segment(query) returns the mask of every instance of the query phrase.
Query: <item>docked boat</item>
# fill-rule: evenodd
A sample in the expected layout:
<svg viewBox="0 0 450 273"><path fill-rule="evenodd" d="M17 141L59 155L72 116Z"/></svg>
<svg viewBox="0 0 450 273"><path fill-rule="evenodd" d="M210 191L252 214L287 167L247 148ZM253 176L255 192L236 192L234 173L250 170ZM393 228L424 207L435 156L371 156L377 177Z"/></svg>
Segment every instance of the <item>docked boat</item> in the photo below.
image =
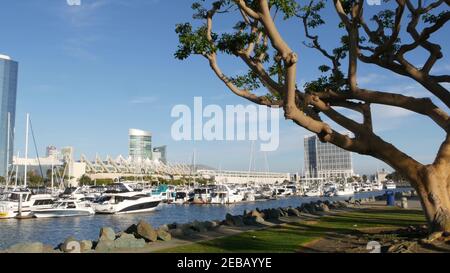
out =
<svg viewBox="0 0 450 273"><path fill-rule="evenodd" d="M194 204L206 204L211 203L211 194L213 191L211 188L207 187L200 187L202 188L198 188L194 189L194 196L192 202Z"/></svg>
<svg viewBox="0 0 450 273"><path fill-rule="evenodd" d="M322 196L322 192L318 189L311 189L307 191L303 194L307 197L318 197Z"/></svg>
<svg viewBox="0 0 450 273"><path fill-rule="evenodd" d="M237 189L232 189L226 185L221 185L209 195L211 196L210 201L211 204L229 204L241 202L244 200L244 196L241 191L235 190Z"/></svg>
<svg viewBox="0 0 450 273"><path fill-rule="evenodd" d="M105 194L96 200L93 206L95 213L102 214L121 214L136 213L154 211L157 207L162 201L162 200L159 196L155 196L144 192L136 192L130 187L124 183L114 183L111 189L105 192Z"/></svg>
<svg viewBox="0 0 450 273"><path fill-rule="evenodd" d="M396 189L396 185L394 181L390 180L386 182L384 188L387 190L391 190Z"/></svg>
<svg viewBox="0 0 450 273"><path fill-rule="evenodd" d="M75 200L62 200L55 202L51 208L41 209L36 210L32 212L32 215L37 218L56 218L65 217L86 216L93 215L95 212L93 208L91 207L89 202L82 202Z"/></svg>
<svg viewBox="0 0 450 273"><path fill-rule="evenodd" d="M335 194L337 196L350 196L355 194L354 189L350 184L346 184L338 188Z"/></svg>
<svg viewBox="0 0 450 273"><path fill-rule="evenodd" d="M18 190L10 192L5 194L5 198L0 202L0 219L6 219L18 217L25 217L30 216L32 211L39 209L50 208L53 204L55 199L49 194L32 194L32 192L28 190Z"/></svg>

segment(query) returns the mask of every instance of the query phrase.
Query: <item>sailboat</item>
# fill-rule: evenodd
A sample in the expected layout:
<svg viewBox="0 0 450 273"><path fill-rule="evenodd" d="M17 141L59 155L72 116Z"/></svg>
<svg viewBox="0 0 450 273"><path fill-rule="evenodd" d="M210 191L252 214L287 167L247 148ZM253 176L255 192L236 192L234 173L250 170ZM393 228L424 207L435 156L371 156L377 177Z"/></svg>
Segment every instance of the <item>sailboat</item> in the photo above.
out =
<svg viewBox="0 0 450 273"><path fill-rule="evenodd" d="M29 114L27 114L26 129L25 161L24 168L24 183L22 189L16 188L11 192L7 194L6 198L0 202L0 219L5 219L19 217L26 217L30 216L33 210L44 208L49 208L53 203L54 198L49 194L33 194L27 187L28 147L29 124L30 122ZM17 179L17 172L16 177Z"/></svg>

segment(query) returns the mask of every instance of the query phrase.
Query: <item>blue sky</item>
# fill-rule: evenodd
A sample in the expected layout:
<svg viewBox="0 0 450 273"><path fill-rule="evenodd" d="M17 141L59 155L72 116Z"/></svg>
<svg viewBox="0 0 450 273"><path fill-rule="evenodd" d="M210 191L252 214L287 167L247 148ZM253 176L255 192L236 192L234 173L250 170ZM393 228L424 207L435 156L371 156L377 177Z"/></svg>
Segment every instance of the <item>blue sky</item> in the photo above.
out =
<svg viewBox="0 0 450 273"><path fill-rule="evenodd" d="M174 142L170 135L170 127L175 120L169 114L175 104L193 105L193 96L202 96L205 104L247 104L247 102L232 95L213 74L204 59L197 56L181 62L172 58L178 42L174 29L175 24L191 20L190 0L83 0L80 7L68 6L65 0L1 0L0 30L2 34L0 52L11 56L20 63L16 129L16 149L23 153L25 113L30 112L41 155L47 145L64 146L74 146L77 156L84 154L92 158L95 154L116 156L127 154L128 128L138 128L152 131L154 145L168 144L169 160L173 162L189 162L194 147L198 154L198 161L216 168L244 170L248 168L251 146L250 141L238 142ZM425 118L400 109L377 107L374 111L376 132L425 164L431 162L444 136L443 132ZM309 133L289 122L280 120L281 137L279 150L266 154L270 170L295 172L303 170L303 136ZM360 66L360 86L419 96L429 96L421 87L405 78L382 71L372 66ZM303 46L299 33L300 25L295 22L282 22L283 35L300 57L299 79L302 83L318 76L317 66L324 61L316 52ZM367 156L353 155L355 170L360 173L370 173L386 165ZM337 18L334 13L329 13L329 28L321 30L323 44L331 47L335 41ZM232 75L245 70L238 60L224 57L221 61L223 70ZM448 26L438 34L444 53L448 52L450 37L444 37L448 31ZM234 23L226 19L216 24L216 32L230 30ZM445 59L436 65L436 72L449 74L450 64ZM263 153L255 152L255 169L265 169ZM421 53L410 56L416 64L423 63L425 55ZM381 7L370 7L369 13L377 11Z"/></svg>

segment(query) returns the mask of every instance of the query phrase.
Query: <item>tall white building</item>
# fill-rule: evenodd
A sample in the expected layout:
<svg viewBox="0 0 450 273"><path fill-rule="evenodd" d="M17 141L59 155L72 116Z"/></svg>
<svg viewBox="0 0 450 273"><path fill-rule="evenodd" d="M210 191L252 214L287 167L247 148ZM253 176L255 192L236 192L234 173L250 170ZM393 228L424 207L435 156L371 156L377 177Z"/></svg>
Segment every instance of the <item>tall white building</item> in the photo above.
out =
<svg viewBox="0 0 450 273"><path fill-rule="evenodd" d="M352 153L330 143L322 143L316 135L304 136L304 148L305 180L312 180L325 181L334 178L342 178L344 179L352 177L354 174L352 163Z"/></svg>
<svg viewBox="0 0 450 273"><path fill-rule="evenodd" d="M152 136L151 132L141 130L137 129L129 129L129 155L133 161L137 162L141 162L148 159L153 159L152 154L153 150L152 149Z"/></svg>

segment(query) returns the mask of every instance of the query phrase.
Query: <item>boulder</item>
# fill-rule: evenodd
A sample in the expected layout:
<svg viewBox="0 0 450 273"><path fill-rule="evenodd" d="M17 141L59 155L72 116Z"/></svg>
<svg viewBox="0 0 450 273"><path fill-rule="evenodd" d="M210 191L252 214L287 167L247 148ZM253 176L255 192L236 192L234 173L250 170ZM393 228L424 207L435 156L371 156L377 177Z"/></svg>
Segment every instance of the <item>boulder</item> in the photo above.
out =
<svg viewBox="0 0 450 273"><path fill-rule="evenodd" d="M260 217L264 218L264 214L260 212L257 210L254 210L250 211L247 215L247 216L251 216Z"/></svg>
<svg viewBox="0 0 450 273"><path fill-rule="evenodd" d="M87 252L91 251L93 246L93 242L89 240L82 240L80 243L82 253L83 252Z"/></svg>
<svg viewBox="0 0 450 273"><path fill-rule="evenodd" d="M137 233L137 225L135 224L133 224L126 229L125 230L124 232L129 234L133 234L136 235Z"/></svg>
<svg viewBox="0 0 450 273"><path fill-rule="evenodd" d="M240 215L236 216L230 215L232 216L228 216L228 218L226 220L227 225L232 226L244 226L244 220L243 222L244 217Z"/></svg>
<svg viewBox="0 0 450 273"><path fill-rule="evenodd" d="M243 218L243 223L246 225L256 226L257 225L264 224L265 222L264 218L263 218L259 216L247 216Z"/></svg>
<svg viewBox="0 0 450 273"><path fill-rule="evenodd" d="M61 244L59 248L62 252L67 253L80 253L81 251L81 245L79 241L72 237L69 237Z"/></svg>
<svg viewBox="0 0 450 273"><path fill-rule="evenodd" d="M288 211L288 215L291 216L295 216L299 217L301 215L299 211L295 208L289 208Z"/></svg>
<svg viewBox="0 0 450 273"><path fill-rule="evenodd" d="M43 243L37 242L33 242L31 243L22 243L16 244L12 246L5 251L8 253L43 253L44 251L44 247Z"/></svg>
<svg viewBox="0 0 450 273"><path fill-rule="evenodd" d="M109 240L104 238L98 241L95 247L95 251L98 252L102 253L109 252L114 249L115 245L113 240Z"/></svg>
<svg viewBox="0 0 450 273"><path fill-rule="evenodd" d="M159 239L163 241L170 241L172 238L171 234L167 231L164 229L159 228L157 231L158 240Z"/></svg>
<svg viewBox="0 0 450 273"><path fill-rule="evenodd" d="M318 206L317 210L321 212L329 212L330 210L328 206L324 203L322 203L319 205Z"/></svg>
<svg viewBox="0 0 450 273"><path fill-rule="evenodd" d="M137 227L137 233L138 237L145 239L147 241L153 242L157 241L157 233L150 224L146 222L141 220L138 224Z"/></svg>
<svg viewBox="0 0 450 273"><path fill-rule="evenodd" d="M216 228L220 225L220 222L218 221L207 221L205 222L205 226L208 230L212 230Z"/></svg>
<svg viewBox="0 0 450 273"><path fill-rule="evenodd" d="M181 228L177 228L175 229L171 229L170 232L171 236L174 237L180 237L184 235L183 230Z"/></svg>
<svg viewBox="0 0 450 273"><path fill-rule="evenodd" d="M193 223L192 221L191 227L194 231L201 232L206 232L207 230L205 223L205 222L194 221Z"/></svg>
<svg viewBox="0 0 450 273"><path fill-rule="evenodd" d="M336 205L337 205L338 208L347 208L348 207L347 203L342 201L338 201Z"/></svg>
<svg viewBox="0 0 450 273"><path fill-rule="evenodd" d="M103 227L100 229L99 238L99 239L103 239L112 241L115 240L116 236L116 235L113 229L109 227Z"/></svg>
<svg viewBox="0 0 450 273"><path fill-rule="evenodd" d="M272 219L270 220L276 219L276 220L280 218L281 216L280 211L277 209L270 209L267 211L266 218L268 219Z"/></svg>
<svg viewBox="0 0 450 273"><path fill-rule="evenodd" d="M169 225L166 224L162 225L158 228L164 230L165 231L169 231L170 230Z"/></svg>
<svg viewBox="0 0 450 273"><path fill-rule="evenodd" d="M146 247L146 243L144 239L136 239L134 235L126 233L122 233L120 237L117 238L114 242L114 248L121 249L140 248Z"/></svg>

